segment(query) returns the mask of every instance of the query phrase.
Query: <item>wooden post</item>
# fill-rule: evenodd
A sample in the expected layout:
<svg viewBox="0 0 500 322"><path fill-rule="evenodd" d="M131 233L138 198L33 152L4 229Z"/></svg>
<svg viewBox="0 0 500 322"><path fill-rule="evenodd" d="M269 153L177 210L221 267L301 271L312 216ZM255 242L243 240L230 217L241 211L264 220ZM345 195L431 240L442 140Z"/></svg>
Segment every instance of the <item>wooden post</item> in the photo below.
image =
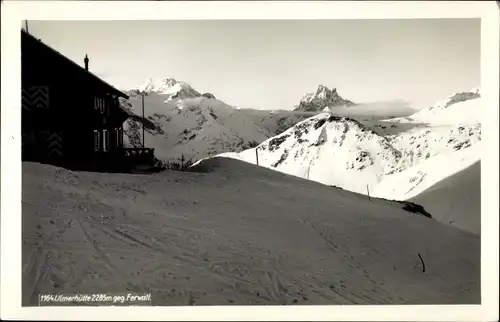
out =
<svg viewBox="0 0 500 322"><path fill-rule="evenodd" d="M255 149L256 157L256 165L259 165L258 152L258 148Z"/></svg>
<svg viewBox="0 0 500 322"><path fill-rule="evenodd" d="M369 187L367 184L366 189L367 187L367 193L369 200L371 200L369 191Z"/></svg>
<svg viewBox="0 0 500 322"><path fill-rule="evenodd" d="M141 96L142 100L142 116L143 120L142 129L142 137L143 135L142 145L143 149L145 146L145 123L144 106L144 93L145 95L144 91Z"/></svg>
<svg viewBox="0 0 500 322"><path fill-rule="evenodd" d="M423 259L419 253L418 252L418 257L420 258L422 265L422 272L425 272L426 270L425 264L423 260Z"/></svg>

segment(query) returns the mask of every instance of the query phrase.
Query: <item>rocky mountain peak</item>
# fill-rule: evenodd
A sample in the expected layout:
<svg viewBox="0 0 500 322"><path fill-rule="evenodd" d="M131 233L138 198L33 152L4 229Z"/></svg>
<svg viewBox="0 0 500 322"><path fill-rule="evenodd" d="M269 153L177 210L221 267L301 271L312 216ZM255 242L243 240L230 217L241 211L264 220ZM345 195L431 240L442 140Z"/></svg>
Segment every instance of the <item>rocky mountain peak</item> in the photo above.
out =
<svg viewBox="0 0 500 322"><path fill-rule="evenodd" d="M168 95L167 101L177 99L196 98L201 96L201 94L190 86L187 82L179 81L174 78L170 78L156 79L151 78L142 85L138 86L136 90L141 92L152 93L156 93L162 95Z"/></svg>
<svg viewBox="0 0 500 322"><path fill-rule="evenodd" d="M336 88L331 89L324 85L320 84L315 92L309 93L304 96L301 100L299 106L294 110L299 111L305 111L310 112L323 111L326 107L345 106L350 106L355 104L348 100L342 98L338 93Z"/></svg>

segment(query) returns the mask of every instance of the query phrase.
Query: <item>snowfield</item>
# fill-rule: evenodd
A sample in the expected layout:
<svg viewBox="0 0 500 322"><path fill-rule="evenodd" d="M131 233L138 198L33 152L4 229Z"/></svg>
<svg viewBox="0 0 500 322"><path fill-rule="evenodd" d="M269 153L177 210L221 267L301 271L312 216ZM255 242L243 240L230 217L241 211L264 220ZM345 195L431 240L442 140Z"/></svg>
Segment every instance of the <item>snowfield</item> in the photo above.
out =
<svg viewBox="0 0 500 322"><path fill-rule="evenodd" d="M412 201L424 205L427 210L433 214L433 218L449 224L460 229L480 235L481 229L481 163L478 161L463 170L446 178L430 187L420 194L410 199Z"/></svg>
<svg viewBox="0 0 500 322"><path fill-rule="evenodd" d="M398 200L404 200L409 199L421 193L433 185L461 171L479 161L480 147L475 145L475 147L461 151L456 152L452 155L448 154L442 154L435 156L431 159L422 161L416 165L409 167L405 170L388 176L374 188L372 195L376 197L384 197L389 195Z"/></svg>
<svg viewBox="0 0 500 322"><path fill-rule="evenodd" d="M400 203L373 198L324 185L228 158L214 158L200 162L189 172L168 171L149 175L111 174L69 171L61 168L33 163L23 163L23 305L38 305L38 293L152 292L153 305L382 304L480 304L480 237L454 228L430 218L403 210ZM385 144L374 136L365 143L370 147ZM424 273L418 254L422 257L426 268ZM383 166L383 156L378 161L377 166Z"/></svg>
<svg viewBox="0 0 500 322"><path fill-rule="evenodd" d="M388 140L372 131L367 129L358 122L351 119L333 116L329 113L322 113L299 123L283 133L264 142L254 149L246 150L240 153L224 153L219 156L239 159L256 164L256 148L258 153L259 165L304 178L330 185L335 185L354 192L366 193L367 186L372 187L380 181L383 174L394 170L401 157L400 152L392 147Z"/></svg>

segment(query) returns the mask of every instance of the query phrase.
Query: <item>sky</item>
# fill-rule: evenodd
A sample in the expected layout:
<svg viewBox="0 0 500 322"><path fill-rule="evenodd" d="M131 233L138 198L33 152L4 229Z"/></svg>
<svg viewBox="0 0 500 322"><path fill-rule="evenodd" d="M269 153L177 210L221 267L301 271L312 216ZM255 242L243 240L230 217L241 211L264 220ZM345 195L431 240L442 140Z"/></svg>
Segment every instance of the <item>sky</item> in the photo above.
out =
<svg viewBox="0 0 500 322"><path fill-rule="evenodd" d="M454 93L480 86L480 19L416 19L406 20L384 19L380 20L210 20L116 21L28 21L29 32L69 58L82 65L85 54L90 57L89 70L121 90L135 88L150 79L174 78L188 83L200 93L209 92L228 104L244 108L271 109L292 109L306 93L315 91L320 84L333 88L344 98L359 103L403 100L415 108L423 108Z"/></svg>

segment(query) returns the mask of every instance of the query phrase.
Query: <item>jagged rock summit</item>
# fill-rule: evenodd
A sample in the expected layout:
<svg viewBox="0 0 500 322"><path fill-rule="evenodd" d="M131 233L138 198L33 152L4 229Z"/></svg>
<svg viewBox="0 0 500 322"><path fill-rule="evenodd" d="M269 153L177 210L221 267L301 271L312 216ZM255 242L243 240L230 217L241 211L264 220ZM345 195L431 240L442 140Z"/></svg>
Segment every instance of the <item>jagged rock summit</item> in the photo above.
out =
<svg viewBox="0 0 500 322"><path fill-rule="evenodd" d="M343 98L337 93L337 89L335 88L330 89L323 85L319 85L315 92L306 94L301 100L299 105L294 111L315 112L321 112L326 108L330 108L338 106L351 106L356 104L351 101L347 100Z"/></svg>

